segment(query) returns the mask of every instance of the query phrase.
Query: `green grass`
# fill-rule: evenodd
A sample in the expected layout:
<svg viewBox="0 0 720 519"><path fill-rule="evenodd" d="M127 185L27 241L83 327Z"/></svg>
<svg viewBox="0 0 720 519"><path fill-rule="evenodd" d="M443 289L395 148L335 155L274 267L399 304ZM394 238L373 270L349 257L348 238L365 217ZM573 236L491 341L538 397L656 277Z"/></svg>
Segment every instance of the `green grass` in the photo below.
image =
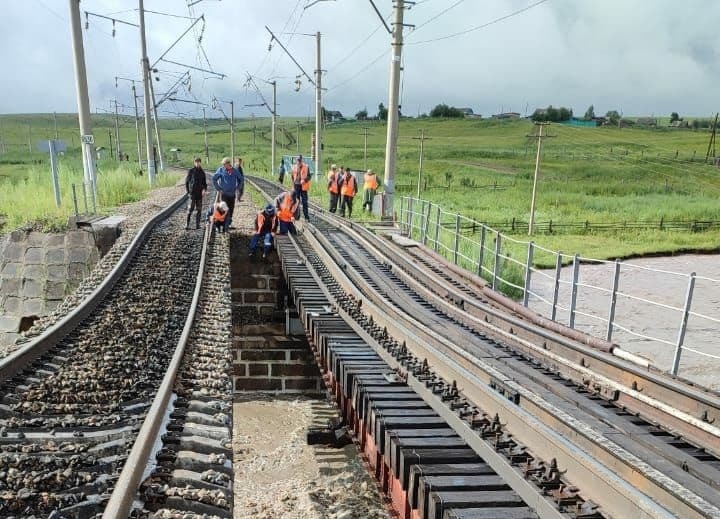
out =
<svg viewBox="0 0 720 519"><path fill-rule="evenodd" d="M555 232L536 234L532 240L546 248L600 259L685 251L716 251L720 249L720 231L680 232L650 228L663 220L720 220L720 169L703 163L710 135L707 130L623 128L582 128L553 124L546 129L551 138L545 139L538 182L535 219L538 224L553 221ZM488 224L529 221L536 147L533 124L527 121L457 120L401 119L396 174L396 197L415 194L417 187L420 128L426 135L421 191L421 197L441 205L445 211L456 212ZM50 185L46 154L28 152L28 134L35 140L52 137L54 130L52 115L0 116L7 153L0 153L0 182L16 186L36 168L38 177L28 185ZM330 163L345 164L356 170L372 168L383 178L386 126L382 121L335 123L324 129L324 170ZM247 172L268 177L278 164L270 165L269 118L239 119L236 125L236 153L244 157ZM114 181L112 186L99 186L104 208L118 204L118 200L142 197L143 179L133 176L136 154L134 122L129 119L122 121L121 136L122 150L130 155L129 174ZM181 148L181 167L189 167L193 155L204 157L202 120L162 120L163 149ZM210 164L203 164L211 172L229 152L229 130L224 120L208 120ZM67 160L77 160L68 169L77 168L78 133L76 116L58 113L58 133L69 145ZM308 156L314 122L303 119L298 136L295 118L283 118L278 122L300 140L300 152ZM109 147L110 132L114 133L114 119L110 116L92 116L97 145ZM593 230L593 223L648 222L648 229L614 232ZM324 181L315 178L310 193L311 198L327 204ZM588 222L589 229L566 231L561 224ZM368 127L367 165L364 159L362 127ZM288 148L278 146L277 155L298 153L295 145ZM54 205L51 194L40 203L49 213ZM511 235L518 240L528 240L528 236L519 232ZM104 167L114 169L113 161L105 161ZM544 265L553 259L537 260ZM3 203L0 212L8 213ZM14 206L22 211L23 203Z"/></svg>

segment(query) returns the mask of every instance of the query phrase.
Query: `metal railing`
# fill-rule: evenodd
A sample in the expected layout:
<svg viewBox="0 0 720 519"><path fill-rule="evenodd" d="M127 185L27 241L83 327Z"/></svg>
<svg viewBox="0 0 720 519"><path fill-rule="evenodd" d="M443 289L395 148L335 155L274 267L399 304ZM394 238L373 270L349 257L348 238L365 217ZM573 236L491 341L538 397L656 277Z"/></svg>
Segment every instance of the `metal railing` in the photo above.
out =
<svg viewBox="0 0 720 519"><path fill-rule="evenodd" d="M399 202L398 222L403 233L441 254L455 264L484 278L493 289L515 298L528 308L543 316L599 338L614 342L649 357L656 366L677 375L682 363L685 372L702 371L705 361L720 361L720 345L716 339L720 330L720 280L707 277L641 266L630 262L598 260L546 249L530 241L518 240L462 215L445 211L440 205L410 197L400 197ZM538 269L536 264L555 265L554 269ZM693 307L694 302L702 311Z"/></svg>

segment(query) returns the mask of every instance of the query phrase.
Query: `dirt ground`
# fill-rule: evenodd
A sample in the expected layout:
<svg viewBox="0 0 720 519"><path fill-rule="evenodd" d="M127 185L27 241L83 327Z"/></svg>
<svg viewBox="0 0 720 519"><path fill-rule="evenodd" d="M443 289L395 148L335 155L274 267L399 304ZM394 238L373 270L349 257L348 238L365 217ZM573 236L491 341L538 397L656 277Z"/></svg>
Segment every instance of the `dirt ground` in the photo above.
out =
<svg viewBox="0 0 720 519"><path fill-rule="evenodd" d="M644 336L639 336L615 327L612 333L612 341L628 351L645 357L661 370L667 371L671 368L679 331L688 284L688 275L694 271L698 277L695 285L691 308L692 312L712 317L716 322L690 314L684 341L685 346L720 358L720 343L718 339L720 324L720 283L712 280L720 280L720 258L716 255L688 255L635 259L622 262L618 291L633 297L618 296L615 321L621 326ZM581 265L577 303L580 312L605 318L609 315L610 300L609 296L614 275L614 264ZM682 350L678 375L709 388L720 390L720 359ZM602 338L606 336L607 324L578 313L576 317L576 328ZM552 300L553 281L550 277L535 275L532 282L533 290L546 300ZM570 295L569 285L562 283L559 292L559 303L563 308L558 311L558 320L567 324ZM534 298L529 307L548 316L549 306ZM560 278L569 282L571 278L571 267L565 267ZM604 287L605 291L594 290L582 285ZM664 306L652 305L643 300L662 302ZM544 272L548 276L554 276L554 272ZM650 339L650 337L660 339L665 342Z"/></svg>
<svg viewBox="0 0 720 519"><path fill-rule="evenodd" d="M235 518L274 519L373 519L390 518L373 480L367 472L354 443L338 449L321 445L308 446L306 442L307 427L325 425L328 419L337 413L327 401L295 395L267 395L255 393L238 397L234 406L234 420Z"/></svg>

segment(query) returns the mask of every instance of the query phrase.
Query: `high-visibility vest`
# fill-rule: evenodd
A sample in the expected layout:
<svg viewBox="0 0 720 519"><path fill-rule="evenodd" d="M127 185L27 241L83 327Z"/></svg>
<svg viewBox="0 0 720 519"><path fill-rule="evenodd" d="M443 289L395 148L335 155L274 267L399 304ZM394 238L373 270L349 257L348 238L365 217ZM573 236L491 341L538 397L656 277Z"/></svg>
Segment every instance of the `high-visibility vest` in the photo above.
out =
<svg viewBox="0 0 720 519"><path fill-rule="evenodd" d="M227 214L227 212L221 213L216 207L213 211L213 215L212 216L214 221L222 223L225 219Z"/></svg>
<svg viewBox="0 0 720 519"><path fill-rule="evenodd" d="M378 183L377 178L375 174L370 174L366 173L364 177L364 189L376 190L378 187Z"/></svg>
<svg viewBox="0 0 720 519"><path fill-rule="evenodd" d="M328 173L328 191L333 194L339 194L338 181L338 176L336 171L331 170Z"/></svg>
<svg viewBox="0 0 720 519"><path fill-rule="evenodd" d="M293 203L292 196L290 193L286 193L285 196L279 205L279 209L277 215L278 219L283 222L290 222L294 216L298 205Z"/></svg>
<svg viewBox="0 0 720 519"><path fill-rule="evenodd" d="M264 227L265 221L265 215L264 211L260 211L257 216L256 221L256 227L255 232L260 233ZM274 215L269 218L270 224L270 232L274 231L276 223L276 218L278 218Z"/></svg>
<svg viewBox="0 0 720 519"><path fill-rule="evenodd" d="M353 197L356 191L355 180L352 174L344 179L341 189L341 194L344 196Z"/></svg>
<svg viewBox="0 0 720 519"><path fill-rule="evenodd" d="M303 163L300 165L297 164L293 165L291 174L292 178L294 184L301 184L303 191L308 191L310 186L310 179L309 170L307 164Z"/></svg>

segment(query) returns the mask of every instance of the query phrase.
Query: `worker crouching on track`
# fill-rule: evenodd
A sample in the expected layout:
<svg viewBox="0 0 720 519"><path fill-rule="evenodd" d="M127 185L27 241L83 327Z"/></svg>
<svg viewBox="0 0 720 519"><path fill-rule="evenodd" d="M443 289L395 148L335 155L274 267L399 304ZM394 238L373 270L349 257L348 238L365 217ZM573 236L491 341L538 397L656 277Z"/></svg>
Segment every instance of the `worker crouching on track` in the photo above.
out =
<svg viewBox="0 0 720 519"><path fill-rule="evenodd" d="M276 215L275 207L271 204L269 204L255 216L255 232L251 238L249 246L249 256L253 257L256 251L259 241L263 239L263 252L262 257L266 258L273 245L273 238L278 229L278 220Z"/></svg>
<svg viewBox="0 0 720 519"><path fill-rule="evenodd" d="M294 191L285 191L278 196L275 200L275 204L279 229L279 234L297 234L297 233L294 223L296 213L298 209L299 201Z"/></svg>
<svg viewBox="0 0 720 519"><path fill-rule="evenodd" d="M213 204L208 212L208 220L210 225L218 232L225 232L226 228L225 225L228 215L228 207L225 201L221 201Z"/></svg>

